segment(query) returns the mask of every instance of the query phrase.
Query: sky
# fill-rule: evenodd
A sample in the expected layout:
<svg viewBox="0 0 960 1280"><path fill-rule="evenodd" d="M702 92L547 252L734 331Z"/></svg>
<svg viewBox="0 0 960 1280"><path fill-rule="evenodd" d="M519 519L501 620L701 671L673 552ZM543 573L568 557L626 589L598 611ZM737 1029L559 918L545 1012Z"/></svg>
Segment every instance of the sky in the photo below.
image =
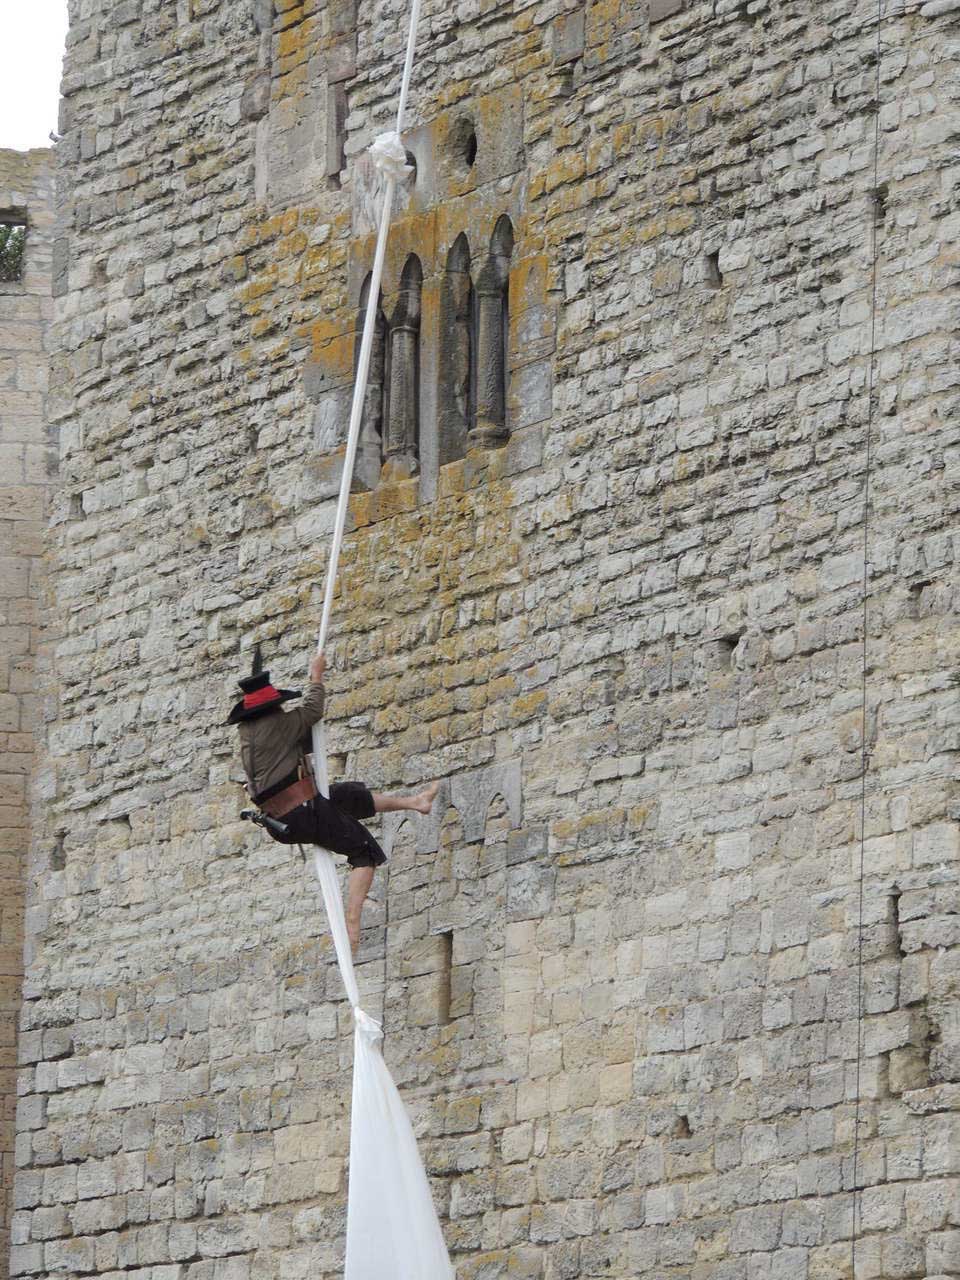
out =
<svg viewBox="0 0 960 1280"><path fill-rule="evenodd" d="M57 128L60 78L67 25L67 0L0 0L4 10L0 43L0 147L20 150L51 145L48 134Z"/></svg>

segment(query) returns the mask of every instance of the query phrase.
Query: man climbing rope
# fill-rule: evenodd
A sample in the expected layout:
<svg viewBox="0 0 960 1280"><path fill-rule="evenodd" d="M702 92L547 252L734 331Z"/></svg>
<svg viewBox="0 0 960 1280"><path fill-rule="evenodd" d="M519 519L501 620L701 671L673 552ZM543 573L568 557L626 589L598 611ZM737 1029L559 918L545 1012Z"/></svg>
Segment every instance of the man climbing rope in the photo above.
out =
<svg viewBox="0 0 960 1280"><path fill-rule="evenodd" d="M355 952L360 940L362 910L377 867L387 861L379 844L359 820L382 812L408 810L428 815L440 785L436 782L414 796L374 793L359 781L332 784L329 801L318 792L307 758L311 748L311 727L322 718L325 700L325 656L320 652L310 662L308 689L299 707L284 713L281 704L301 696L299 692L272 687L268 672L260 672L238 681L244 697L232 709L227 722L239 726L241 756L249 794L260 810L276 821L266 827L274 839L284 844L314 844L346 856L351 867L345 916L351 944Z"/></svg>

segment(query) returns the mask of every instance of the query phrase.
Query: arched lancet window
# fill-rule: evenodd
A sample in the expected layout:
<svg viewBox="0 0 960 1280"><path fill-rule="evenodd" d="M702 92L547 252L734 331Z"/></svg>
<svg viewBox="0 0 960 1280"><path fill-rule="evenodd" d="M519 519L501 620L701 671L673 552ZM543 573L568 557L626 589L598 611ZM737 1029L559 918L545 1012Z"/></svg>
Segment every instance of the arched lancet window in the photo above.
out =
<svg viewBox="0 0 960 1280"><path fill-rule="evenodd" d="M462 232L449 250L442 287L440 314L439 391L438 404L439 460L441 464L463 457L466 453L468 433L474 424L476 415L476 302L471 279L470 247L466 237Z"/></svg>
<svg viewBox="0 0 960 1280"><path fill-rule="evenodd" d="M507 392L509 326L509 272L514 243L513 229L509 218L504 215L498 220L491 238L489 255L477 281L478 315L477 336L478 368L476 423L471 435L477 444L488 447L502 443L507 435L506 398Z"/></svg>
<svg viewBox="0 0 960 1280"><path fill-rule="evenodd" d="M385 446L385 458L405 464L412 471L417 467L419 452L419 390L421 302L423 274L419 259L411 254L404 265L397 301L390 324L389 338Z"/></svg>
<svg viewBox="0 0 960 1280"><path fill-rule="evenodd" d="M382 293L377 311L368 377L361 424L356 471L359 478L371 489L378 483L383 455L386 346L386 321L382 308ZM354 359L354 370L358 367L363 328L368 304L371 277L368 273L361 290L357 320Z"/></svg>

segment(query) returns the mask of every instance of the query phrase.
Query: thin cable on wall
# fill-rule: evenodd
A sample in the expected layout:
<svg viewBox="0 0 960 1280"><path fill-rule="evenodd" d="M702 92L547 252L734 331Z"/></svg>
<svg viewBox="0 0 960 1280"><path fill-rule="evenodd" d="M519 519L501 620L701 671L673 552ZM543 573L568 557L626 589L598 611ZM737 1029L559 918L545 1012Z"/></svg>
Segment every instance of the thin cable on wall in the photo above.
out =
<svg viewBox="0 0 960 1280"><path fill-rule="evenodd" d="M858 891L857 954L857 1036L852 1176L851 1277L856 1278L857 1247L860 1231L860 1203L859 1170L864 1008L863 986L866 798L866 787L869 764L867 691L868 681L868 637L870 590L869 581L869 521L876 353L879 216L880 212L879 171L883 0L877 0L876 74L875 127L872 204L870 342L868 366L868 393L863 500L862 541L863 570L862 577L861 748L860 827Z"/></svg>

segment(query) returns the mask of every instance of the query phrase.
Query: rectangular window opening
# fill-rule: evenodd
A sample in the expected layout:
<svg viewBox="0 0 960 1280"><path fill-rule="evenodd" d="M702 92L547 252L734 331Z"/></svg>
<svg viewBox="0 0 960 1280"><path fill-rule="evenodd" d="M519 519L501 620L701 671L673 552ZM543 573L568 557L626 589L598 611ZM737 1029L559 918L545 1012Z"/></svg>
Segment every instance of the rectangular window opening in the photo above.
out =
<svg viewBox="0 0 960 1280"><path fill-rule="evenodd" d="M743 632L737 632L717 639L717 652L720 670L731 670L734 666L736 650L742 638Z"/></svg>
<svg viewBox="0 0 960 1280"><path fill-rule="evenodd" d="M706 254L704 262L704 275L707 286L712 289L718 290L723 287L724 279L719 266L719 250Z"/></svg>
<svg viewBox="0 0 960 1280"><path fill-rule="evenodd" d="M0 283L19 283L23 276L24 254L27 226L25 214L18 211L0 211Z"/></svg>

